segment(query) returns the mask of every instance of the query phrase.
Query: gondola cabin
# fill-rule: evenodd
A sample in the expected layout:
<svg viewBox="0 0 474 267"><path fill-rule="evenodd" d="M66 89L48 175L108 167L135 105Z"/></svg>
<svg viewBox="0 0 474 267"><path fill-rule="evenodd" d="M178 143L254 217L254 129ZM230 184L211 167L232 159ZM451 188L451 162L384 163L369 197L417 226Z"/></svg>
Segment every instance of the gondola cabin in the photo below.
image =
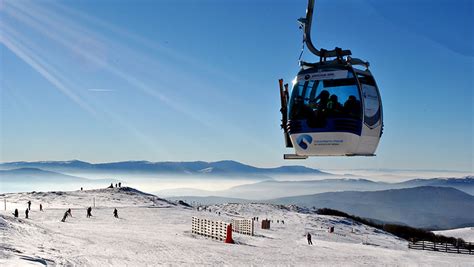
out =
<svg viewBox="0 0 474 267"><path fill-rule="evenodd" d="M382 134L383 122L382 105L379 91L373 77L368 68L364 70L356 68L348 61L334 60L303 65L293 83L292 91L286 96L286 108L282 108L287 114L283 125L287 140L287 147L294 147L295 154L285 155L286 159L297 158L305 158L309 156L374 156Z"/></svg>

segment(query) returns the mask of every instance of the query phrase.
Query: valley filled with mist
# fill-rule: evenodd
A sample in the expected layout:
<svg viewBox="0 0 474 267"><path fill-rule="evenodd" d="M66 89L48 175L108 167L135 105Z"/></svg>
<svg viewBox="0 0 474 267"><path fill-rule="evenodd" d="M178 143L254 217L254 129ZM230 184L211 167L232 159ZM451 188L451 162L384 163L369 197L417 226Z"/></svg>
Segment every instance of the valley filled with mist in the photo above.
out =
<svg viewBox="0 0 474 267"><path fill-rule="evenodd" d="M102 188L119 183L175 201L181 200L191 203L208 205L230 203L265 203L295 205L312 209L325 208L332 208L374 220L389 223L395 223L431 229L446 229L469 226L474 226L474 211L474 176L468 173L443 171L351 170L321 170L300 166L283 166L271 168L261 168L232 161L204 162L160 162L134 161L103 163L91 163L75 160L67 161L14 162L0 164L0 192L59 191ZM392 182L386 177L393 177Z"/></svg>

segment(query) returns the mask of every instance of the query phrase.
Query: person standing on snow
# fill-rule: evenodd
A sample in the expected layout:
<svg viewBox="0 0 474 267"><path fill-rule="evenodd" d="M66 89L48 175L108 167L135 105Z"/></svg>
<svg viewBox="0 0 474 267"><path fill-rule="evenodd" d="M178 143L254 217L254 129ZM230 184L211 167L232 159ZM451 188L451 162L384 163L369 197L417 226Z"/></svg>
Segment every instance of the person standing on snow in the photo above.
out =
<svg viewBox="0 0 474 267"><path fill-rule="evenodd" d="M92 209L93 208L89 207L87 209L87 216L85 217L89 218L92 217L91 211Z"/></svg>
<svg viewBox="0 0 474 267"><path fill-rule="evenodd" d="M15 218L18 218L19 214L18 209L15 209L14 213L13 214Z"/></svg>
<svg viewBox="0 0 474 267"><path fill-rule="evenodd" d="M40 204L39 207L40 207L40 211L43 211L42 204Z"/></svg>
<svg viewBox="0 0 474 267"><path fill-rule="evenodd" d="M28 218L29 213L29 209L26 209L25 212L25 218L28 219L29 217Z"/></svg>
<svg viewBox="0 0 474 267"><path fill-rule="evenodd" d="M113 212L113 214L115 218L119 218L118 215L118 210L115 208Z"/></svg>
<svg viewBox="0 0 474 267"><path fill-rule="evenodd" d="M27 202L28 206L28 210L31 210L31 201L29 201Z"/></svg>
<svg viewBox="0 0 474 267"><path fill-rule="evenodd" d="M307 233L307 240L309 245L313 245L312 242L311 238L312 238L310 233Z"/></svg>

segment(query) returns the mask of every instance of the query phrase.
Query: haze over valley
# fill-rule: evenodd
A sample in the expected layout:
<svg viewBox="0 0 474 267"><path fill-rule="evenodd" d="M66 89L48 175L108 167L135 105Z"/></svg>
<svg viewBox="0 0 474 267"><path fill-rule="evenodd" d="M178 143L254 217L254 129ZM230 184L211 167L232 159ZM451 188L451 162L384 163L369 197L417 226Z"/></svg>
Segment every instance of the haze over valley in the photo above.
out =
<svg viewBox="0 0 474 267"><path fill-rule="evenodd" d="M300 166L284 166L272 168L260 168L233 161L205 162L159 162L135 161L104 163L95 164L82 161L66 161L18 162L0 163L1 192L12 192L69 190L103 188L118 182L172 200L183 200L188 202L208 205L230 203L249 203L254 202L293 205L309 208L331 208L379 221L432 229L445 229L469 226L474 226L474 218L469 211L474 209L474 176L406 179L407 171L403 171L401 177L393 170L377 170L378 174L395 176L402 182L392 182L372 180L361 175L354 175L347 171L341 174ZM437 172L441 176L447 172Z"/></svg>

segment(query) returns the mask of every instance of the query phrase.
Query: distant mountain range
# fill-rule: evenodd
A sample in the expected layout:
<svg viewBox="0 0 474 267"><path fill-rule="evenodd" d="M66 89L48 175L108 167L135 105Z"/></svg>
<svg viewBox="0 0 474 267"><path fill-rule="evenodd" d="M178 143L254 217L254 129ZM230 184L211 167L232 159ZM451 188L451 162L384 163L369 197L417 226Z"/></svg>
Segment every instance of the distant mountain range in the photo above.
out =
<svg viewBox="0 0 474 267"><path fill-rule="evenodd" d="M0 192L40 191L45 191L53 189L71 190L72 189L76 190L81 187L88 188L106 187L112 183L116 183L120 181L113 179L89 179L81 177L69 175L51 171L47 171L36 168L17 168L19 169L5 170L0 170Z"/></svg>
<svg viewBox="0 0 474 267"><path fill-rule="evenodd" d="M260 168L232 161L205 162L201 161L189 162L163 162L131 161L95 164L76 160L71 161L49 161L0 163L0 178L5 181L40 182L80 182L80 179L100 177L121 177L120 174L127 174L127 177L158 178L162 175L168 176L195 177L206 177L214 179L222 179L238 177L255 180L257 182L237 186L221 191L210 191L187 188L178 188L159 191L154 193L165 196L215 196L259 200L338 191L371 191L407 188L422 186L438 186L455 188L474 196L474 176L469 176L462 178L447 178L415 179L397 183L377 182L347 174L341 177L315 169L299 166L284 166L273 168ZM273 179L282 176L291 176L291 179L306 179L299 181L278 181Z"/></svg>
<svg viewBox="0 0 474 267"><path fill-rule="evenodd" d="M329 208L340 210L350 214L354 214L358 216L389 222L400 223L416 227L435 229L446 229L470 226L474 226L474 196L453 188L426 186L412 188L396 189L368 192L347 191L345 192L330 192L318 194L281 198L265 201L277 204L293 204L306 207Z"/></svg>
<svg viewBox="0 0 474 267"><path fill-rule="evenodd" d="M160 162L138 161L130 161L107 163L91 163L75 160L70 161L56 161L18 162L0 163L0 169L33 168L38 168L42 170L69 173L105 173L110 174L125 173L146 174L155 175L159 174L176 175L195 175L238 176L244 175L249 178L253 177L263 179L268 179L267 175L331 175L316 169L313 169L302 166L284 166L272 168L260 168L229 160L212 162L197 161L191 162Z"/></svg>
<svg viewBox="0 0 474 267"><path fill-rule="evenodd" d="M256 200L260 200L276 198L328 192L349 191L372 191L392 189L410 188L414 187L425 186L452 187L474 196L474 176L468 176L463 178L446 178L418 179L397 183L377 182L365 179L356 179L338 178L317 180L301 181L281 181L269 180L236 186L226 190L218 191L212 191L200 190L189 188L180 188L164 190L155 193L159 195L170 196L212 196L238 198Z"/></svg>
<svg viewBox="0 0 474 267"><path fill-rule="evenodd" d="M5 183L32 183L43 182L58 183L83 182L87 182L90 180L85 178L73 176L55 172L42 170L37 168L18 168L20 169L6 170L0 170L0 182Z"/></svg>

